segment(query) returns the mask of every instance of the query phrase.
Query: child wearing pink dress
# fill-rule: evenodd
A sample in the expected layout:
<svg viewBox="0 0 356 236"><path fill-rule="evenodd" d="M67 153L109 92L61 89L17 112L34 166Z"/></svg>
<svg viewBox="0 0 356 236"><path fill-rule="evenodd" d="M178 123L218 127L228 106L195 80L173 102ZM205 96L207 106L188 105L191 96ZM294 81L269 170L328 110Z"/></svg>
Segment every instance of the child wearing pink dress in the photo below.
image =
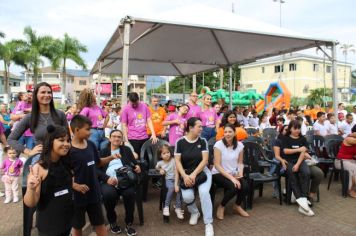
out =
<svg viewBox="0 0 356 236"><path fill-rule="evenodd" d="M6 158L3 162L1 166L1 169L3 174L2 178L1 178L5 185L5 199L4 203L6 204L11 202L12 199L14 203L19 201L18 192L18 181L22 166L23 166L23 162L19 159L16 151L13 147L9 146L4 147L4 151L6 154Z"/></svg>

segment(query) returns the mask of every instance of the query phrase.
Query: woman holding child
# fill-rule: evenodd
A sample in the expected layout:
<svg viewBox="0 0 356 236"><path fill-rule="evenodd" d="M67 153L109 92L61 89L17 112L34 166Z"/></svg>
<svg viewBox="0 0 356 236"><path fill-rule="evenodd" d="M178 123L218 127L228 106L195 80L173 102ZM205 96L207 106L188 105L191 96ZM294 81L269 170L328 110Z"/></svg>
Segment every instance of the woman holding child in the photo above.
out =
<svg viewBox="0 0 356 236"><path fill-rule="evenodd" d="M134 219L135 195L135 186L131 186L125 189L121 189L117 187L118 183L115 170L123 166L134 166L134 170L137 174L141 172L140 168L130 148L124 145L123 140L123 133L119 130L112 130L109 137L110 142L107 147L100 151L100 158L106 158L111 157L112 161L110 161L108 165L103 166L98 172L98 176L101 183L101 190L107 217L110 227L112 233L119 233L122 231L120 226L117 223L117 216L115 210L116 204L120 194L123 198L125 210L125 219L126 227L125 229L128 235L136 235L136 231L131 227Z"/></svg>

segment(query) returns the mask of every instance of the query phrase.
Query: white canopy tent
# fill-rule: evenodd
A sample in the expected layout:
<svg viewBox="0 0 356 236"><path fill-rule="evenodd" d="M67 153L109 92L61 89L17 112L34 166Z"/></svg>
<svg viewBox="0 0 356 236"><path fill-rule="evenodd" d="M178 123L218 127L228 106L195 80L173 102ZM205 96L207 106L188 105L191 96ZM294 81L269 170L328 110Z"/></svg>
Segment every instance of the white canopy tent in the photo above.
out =
<svg viewBox="0 0 356 236"><path fill-rule="evenodd" d="M311 37L275 26L249 19L232 13L198 5L198 6L185 8L165 13L159 16L155 20L129 16L123 18L92 69L91 73L116 74L122 74L123 82L122 94L127 94L127 83L128 75L146 75L185 76L224 67L230 67L230 97L231 93L231 65L249 63L264 58L315 47L319 47L329 58L333 63L333 88L334 110L336 111L337 86L336 81L336 41ZM332 55L330 57L320 46L326 46L331 48ZM126 104L127 96L122 96L122 104Z"/></svg>

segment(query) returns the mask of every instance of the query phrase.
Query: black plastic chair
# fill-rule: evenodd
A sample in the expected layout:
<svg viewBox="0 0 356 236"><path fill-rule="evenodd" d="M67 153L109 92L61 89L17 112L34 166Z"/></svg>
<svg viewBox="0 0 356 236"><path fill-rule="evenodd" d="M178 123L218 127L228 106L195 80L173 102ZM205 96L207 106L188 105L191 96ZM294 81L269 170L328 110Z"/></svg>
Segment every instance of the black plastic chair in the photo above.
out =
<svg viewBox="0 0 356 236"><path fill-rule="evenodd" d="M245 175L247 178L249 187L248 202L248 207L252 209L252 205L254 194L255 187L259 186L259 196L261 197L263 194L263 184L270 182L276 182L278 186L280 203L282 205L281 183L280 180L279 171L274 175L271 176L263 173L264 172L264 168L260 166L261 161L266 162L273 164L273 162L267 158L266 154L261 145L258 144L258 143L246 141L244 143L244 164L247 166Z"/></svg>
<svg viewBox="0 0 356 236"><path fill-rule="evenodd" d="M262 138L261 137L253 136L249 136L244 140L242 141L246 142L244 141L249 142L253 142L258 144L262 146L263 144L264 146L264 142Z"/></svg>
<svg viewBox="0 0 356 236"><path fill-rule="evenodd" d="M245 128L247 133L248 133L249 136L253 136L253 135L257 134L258 130L259 129L253 128Z"/></svg>
<svg viewBox="0 0 356 236"><path fill-rule="evenodd" d="M328 183L328 190L330 189L331 181L335 173L336 176L337 172L340 176L342 187L342 196L347 198L347 194L349 182L349 172L343 168L343 162L342 158L337 160L340 161L341 169L337 169L335 166L335 162L331 171ZM330 140L328 146L327 145L327 150L329 157L335 160L339 151L342 141L340 140Z"/></svg>
<svg viewBox="0 0 356 236"><path fill-rule="evenodd" d="M213 137L209 139L208 144L209 156L208 165L210 166L214 165L214 146L216 142L216 138L214 137Z"/></svg>
<svg viewBox="0 0 356 236"><path fill-rule="evenodd" d="M158 151L159 147L163 145L164 144L170 145L167 141L160 139L156 144L152 144L152 140L147 140L143 145L141 149L140 157L140 161L143 166L144 170L146 173L143 179L142 184L142 189L143 193L142 200L146 202L147 198L148 186L149 178L161 178L162 176L159 172L159 171L155 169L157 163L159 159L157 151ZM148 159L147 161L145 158L146 156Z"/></svg>

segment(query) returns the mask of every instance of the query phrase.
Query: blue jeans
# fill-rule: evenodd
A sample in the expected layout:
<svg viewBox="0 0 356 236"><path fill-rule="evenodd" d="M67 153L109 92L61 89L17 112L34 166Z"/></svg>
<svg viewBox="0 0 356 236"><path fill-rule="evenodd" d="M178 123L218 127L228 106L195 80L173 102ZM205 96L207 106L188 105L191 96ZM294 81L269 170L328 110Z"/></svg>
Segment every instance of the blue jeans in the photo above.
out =
<svg viewBox="0 0 356 236"><path fill-rule="evenodd" d="M167 179L165 180L167 191L165 202L165 207L169 207L170 205L170 203L173 197L174 191L175 193L175 188L174 184L175 180L173 179ZM175 207L177 208L181 208L181 196L179 191L177 194L176 192L176 202Z"/></svg>
<svg viewBox="0 0 356 236"><path fill-rule="evenodd" d="M26 148L30 149L34 149L32 148L36 145L35 144L33 136L21 136L21 138L17 141L21 144L26 146Z"/></svg>
<svg viewBox="0 0 356 236"><path fill-rule="evenodd" d="M210 190L212 182L212 175L210 171L206 166L203 171L206 173L207 177L207 181L198 186L198 190L203 214L204 224L210 224L213 222L212 211L213 211L212 206L211 198L210 194ZM182 189L181 188L183 201L188 204L187 209L188 207L188 211L192 214L200 212L199 211L196 205L195 200L194 189Z"/></svg>
<svg viewBox="0 0 356 236"><path fill-rule="evenodd" d="M89 140L93 142L99 151L105 148L108 143L108 141L105 137L105 135L104 130L95 129L91 129L90 131L90 135Z"/></svg>
<svg viewBox="0 0 356 236"><path fill-rule="evenodd" d="M210 138L215 137L216 135L215 127L208 127L204 126L201 134L201 137L206 139L207 143L208 142Z"/></svg>

